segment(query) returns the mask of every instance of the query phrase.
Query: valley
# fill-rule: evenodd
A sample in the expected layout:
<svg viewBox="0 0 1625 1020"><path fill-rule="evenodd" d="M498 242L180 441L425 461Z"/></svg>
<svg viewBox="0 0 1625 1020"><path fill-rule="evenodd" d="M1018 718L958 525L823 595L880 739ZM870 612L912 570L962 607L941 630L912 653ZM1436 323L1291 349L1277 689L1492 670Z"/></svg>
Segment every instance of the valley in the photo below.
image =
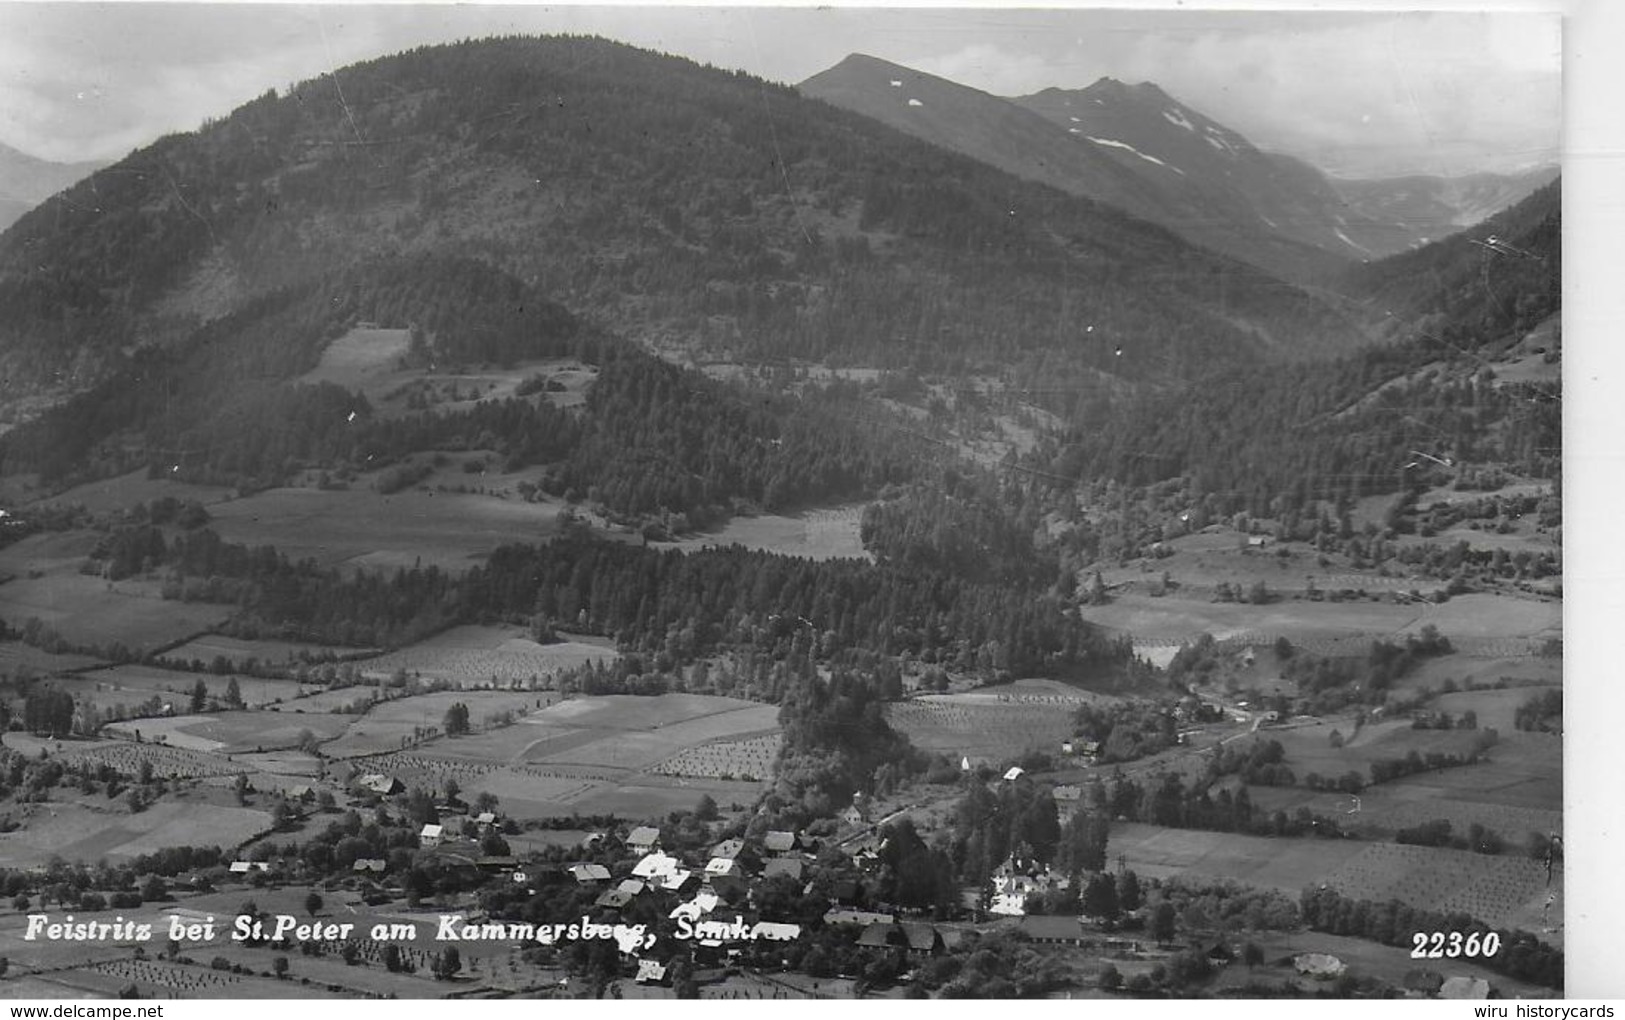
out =
<svg viewBox="0 0 1625 1020"><path fill-rule="evenodd" d="M1429 997L1456 978L1512 996L1561 997L1564 985L1561 187L1544 172L1461 181L1347 182L1261 148L1153 85L1112 80L1008 98L856 54L794 88L589 36L514 36L429 46L348 66L143 148L0 235L0 831L0 996L422 998ZM355 932L195 943L110 939L87 955L21 936L30 915L87 919L293 916ZM574 919L645 927L650 943L390 940L374 924L434 928L448 916L518 927ZM1506 947L1478 958L1415 962L1412 933L1448 928ZM752 936L687 939L685 925L739 916Z"/></svg>

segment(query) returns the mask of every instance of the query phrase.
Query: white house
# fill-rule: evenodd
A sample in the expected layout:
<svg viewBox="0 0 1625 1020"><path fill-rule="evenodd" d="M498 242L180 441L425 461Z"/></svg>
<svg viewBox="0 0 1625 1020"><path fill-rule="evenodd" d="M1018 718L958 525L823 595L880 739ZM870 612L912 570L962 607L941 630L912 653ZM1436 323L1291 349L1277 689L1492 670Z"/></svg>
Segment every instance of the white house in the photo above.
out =
<svg viewBox="0 0 1625 1020"><path fill-rule="evenodd" d="M431 848L439 846L444 838L444 825L430 823L423 826L419 835L420 847Z"/></svg>

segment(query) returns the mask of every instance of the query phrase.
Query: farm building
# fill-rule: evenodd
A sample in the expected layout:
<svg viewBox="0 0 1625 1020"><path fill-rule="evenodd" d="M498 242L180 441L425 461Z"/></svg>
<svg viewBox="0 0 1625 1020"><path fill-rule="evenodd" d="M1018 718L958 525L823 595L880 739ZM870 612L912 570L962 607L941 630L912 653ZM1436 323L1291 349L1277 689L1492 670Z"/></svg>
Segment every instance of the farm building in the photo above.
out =
<svg viewBox="0 0 1625 1020"><path fill-rule="evenodd" d="M634 865L631 874L638 878L651 879L658 878L673 874L681 870L681 862L678 858L669 856L658 850L645 856Z"/></svg>
<svg viewBox="0 0 1625 1020"><path fill-rule="evenodd" d="M233 874L247 874L251 871L269 872L270 867L268 862L233 861L229 866L228 871Z"/></svg>
<svg viewBox="0 0 1625 1020"><path fill-rule="evenodd" d="M352 870L357 873L369 872L384 873L387 869L387 862L383 859L358 858L352 866Z"/></svg>
<svg viewBox="0 0 1625 1020"><path fill-rule="evenodd" d="M1071 917L1049 916L1025 916L1015 929L1034 942L1050 944L1081 945L1084 940L1084 930L1080 919Z"/></svg>
<svg viewBox="0 0 1625 1020"><path fill-rule="evenodd" d="M1003 780L1007 782L1012 782L1018 779L1025 774L1025 770L1019 766L1012 766L1003 774Z"/></svg>
<svg viewBox="0 0 1625 1020"><path fill-rule="evenodd" d="M1324 979L1334 978L1342 974L1346 969L1346 965L1337 957L1322 953L1303 953L1294 958L1294 967L1301 974L1312 977Z"/></svg>
<svg viewBox="0 0 1625 1020"><path fill-rule="evenodd" d="M401 792L405 788L399 779L379 774L367 774L359 777L356 781L358 786L370 792L383 796L393 795Z"/></svg>
<svg viewBox="0 0 1625 1020"><path fill-rule="evenodd" d="M702 890L691 900L680 904L668 915L673 919L686 917L692 920L710 913L717 907L720 901L718 897L713 891Z"/></svg>
<svg viewBox="0 0 1625 1020"><path fill-rule="evenodd" d="M1053 796L1056 802L1076 804L1082 798L1082 787L1075 785L1062 785L1054 787Z"/></svg>
<svg viewBox="0 0 1625 1020"><path fill-rule="evenodd" d="M861 947L886 949L904 947L910 955L935 955L943 949L943 939L934 926L921 922L870 924L860 937L857 944Z"/></svg>
<svg viewBox="0 0 1625 1020"><path fill-rule="evenodd" d="M659 877L652 882L665 891L678 892L695 879L695 872L685 869L680 869Z"/></svg>
<svg viewBox="0 0 1625 1020"><path fill-rule="evenodd" d="M792 941L799 938L801 934L801 926L793 923L780 923L763 921L757 923L752 930L752 938L773 941Z"/></svg>
<svg viewBox="0 0 1625 1020"><path fill-rule="evenodd" d="M314 797L314 790L308 785L297 785L287 790L286 795L288 799L298 801L307 801Z"/></svg>
<svg viewBox="0 0 1625 1020"><path fill-rule="evenodd" d="M498 872L503 871L511 871L518 866L518 859L511 855L489 855L480 857L475 860L475 866L482 871Z"/></svg>
<svg viewBox="0 0 1625 1020"><path fill-rule="evenodd" d="M612 909L621 909L632 903L634 898L634 894L618 889L604 891L595 901L596 906Z"/></svg>
<svg viewBox="0 0 1625 1020"><path fill-rule="evenodd" d="M570 866L569 872L577 883L585 885L609 880L611 876L609 870L604 866L599 864L585 863Z"/></svg>
<svg viewBox="0 0 1625 1020"><path fill-rule="evenodd" d="M424 825L420 831L419 838L420 847L431 848L439 846L445 837L443 825L430 823Z"/></svg>
<svg viewBox="0 0 1625 1020"><path fill-rule="evenodd" d="M626 845L632 849L645 851L659 846L660 840L659 830L651 826L640 826L632 830L626 839Z"/></svg>
<svg viewBox="0 0 1625 1020"><path fill-rule="evenodd" d="M842 823L854 826L864 824L866 817L861 808L854 804L846 807L837 816Z"/></svg>
<svg viewBox="0 0 1625 1020"><path fill-rule="evenodd" d="M647 887L643 881L635 878L628 878L622 880L617 887L617 891L626 893L632 896L636 896L646 891Z"/></svg>
<svg viewBox="0 0 1625 1020"><path fill-rule="evenodd" d="M667 983L668 966L657 961L638 959L638 969L635 979L636 984L656 984L663 985Z"/></svg>
<svg viewBox="0 0 1625 1020"><path fill-rule="evenodd" d="M474 819L475 823L483 827L490 827L496 825L496 817L494 812L487 811L479 813Z"/></svg>
<svg viewBox="0 0 1625 1020"><path fill-rule="evenodd" d="M892 924L896 918L890 914L840 907L833 907L823 915L823 920L826 925L845 924L867 926L877 924Z"/></svg>
<svg viewBox="0 0 1625 1020"><path fill-rule="evenodd" d="M776 858L766 862L762 873L764 878L770 878L781 875L786 875L796 880L801 880L803 873L804 862L798 858Z"/></svg>
<svg viewBox="0 0 1625 1020"><path fill-rule="evenodd" d="M742 839L732 838L721 842L712 847L710 852L711 858L722 858L731 859L737 857L744 849L745 845Z"/></svg>
<svg viewBox="0 0 1625 1020"><path fill-rule="evenodd" d="M796 833L782 830L771 830L764 835L763 845L768 851L776 853L786 853L795 849L797 841Z"/></svg>

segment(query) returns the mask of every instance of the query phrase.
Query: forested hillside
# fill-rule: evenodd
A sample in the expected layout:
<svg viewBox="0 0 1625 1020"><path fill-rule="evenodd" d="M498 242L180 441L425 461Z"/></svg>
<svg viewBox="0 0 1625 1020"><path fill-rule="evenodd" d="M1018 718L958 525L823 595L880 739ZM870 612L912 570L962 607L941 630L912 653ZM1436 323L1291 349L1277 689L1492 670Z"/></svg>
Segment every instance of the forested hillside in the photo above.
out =
<svg viewBox="0 0 1625 1020"><path fill-rule="evenodd" d="M186 336L203 320L384 256L479 256L570 309L649 343L755 360L788 358L947 369L1000 368L1028 381L1098 367L1132 378L1199 374L1218 364L1349 348L1363 336L1350 320L1304 292L1105 207L1026 182L768 83L590 38L507 39L427 48L358 65L253 102L197 133L163 138L24 217L0 239L0 346L13 392L47 383L85 384L105 376L117 350ZM1116 338L1112 344L1084 343L1085 325Z"/></svg>

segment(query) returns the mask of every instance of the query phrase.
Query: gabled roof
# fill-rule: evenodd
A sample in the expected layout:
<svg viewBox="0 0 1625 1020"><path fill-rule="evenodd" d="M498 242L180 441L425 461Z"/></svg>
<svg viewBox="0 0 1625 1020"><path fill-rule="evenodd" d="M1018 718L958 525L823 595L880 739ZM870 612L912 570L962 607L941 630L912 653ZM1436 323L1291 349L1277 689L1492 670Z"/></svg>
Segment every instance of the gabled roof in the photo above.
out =
<svg viewBox="0 0 1625 1020"><path fill-rule="evenodd" d="M570 865L569 871L573 878L579 883L585 884L597 881L608 881L611 876L609 870L603 865L592 863Z"/></svg>
<svg viewBox="0 0 1625 1020"><path fill-rule="evenodd" d="M712 847L710 853L713 858L735 858L743 851L745 845L742 839L732 838L723 841Z"/></svg>
<svg viewBox="0 0 1625 1020"><path fill-rule="evenodd" d="M647 887L641 880L634 878L628 878L622 880L617 887L617 891L623 892L635 896L645 891Z"/></svg>
<svg viewBox="0 0 1625 1020"><path fill-rule="evenodd" d="M673 872L659 877L656 881L662 889L669 891L677 891L692 878L695 873L686 869L679 869Z"/></svg>
<svg viewBox="0 0 1625 1020"><path fill-rule="evenodd" d="M439 824L434 824L430 823L423 826L420 832L420 838L440 838L444 833L444 827Z"/></svg>
<svg viewBox="0 0 1625 1020"><path fill-rule="evenodd" d="M647 960L639 959L638 964L638 969L635 981L639 983L662 982L666 977L668 966L654 960Z"/></svg>
<svg viewBox="0 0 1625 1020"><path fill-rule="evenodd" d="M595 901L595 905L613 909L620 909L631 903L633 899L633 894L617 889L604 891Z"/></svg>
<svg viewBox="0 0 1625 1020"><path fill-rule="evenodd" d="M383 794L390 794L398 792L403 788L399 780L382 774L367 774L359 777L356 781L357 785L376 793Z"/></svg>
<svg viewBox="0 0 1625 1020"><path fill-rule="evenodd" d="M1074 917L1029 915L1024 917L1018 925L1017 930L1036 940L1047 941L1064 940L1068 941L1081 940L1085 934L1080 921Z"/></svg>
<svg viewBox="0 0 1625 1020"><path fill-rule="evenodd" d="M657 851L647 855L638 861L632 870L632 874L640 878L654 878L671 874L680 870L681 861L677 858L666 855L661 852Z"/></svg>
<svg viewBox="0 0 1625 1020"><path fill-rule="evenodd" d="M1025 770L1019 766L1013 766L1006 771L1003 777L1004 781L1014 781L1024 774Z"/></svg>
<svg viewBox="0 0 1625 1020"><path fill-rule="evenodd" d="M495 823L495 816L494 812L487 811L479 813L474 819L478 824L485 825L490 825Z"/></svg>
<svg viewBox="0 0 1625 1020"><path fill-rule="evenodd" d="M710 859L705 869L707 876L716 877L722 876L729 877L735 877L741 875L743 870L738 861L732 858L725 858L718 857Z"/></svg>
<svg viewBox="0 0 1625 1020"><path fill-rule="evenodd" d="M794 832L779 830L774 830L766 833L763 840L763 844L769 851L778 852L786 852L792 850L796 846L797 838Z"/></svg>
<svg viewBox="0 0 1625 1020"><path fill-rule="evenodd" d="M658 828L650 826L640 826L632 830L627 837L626 843L630 846L653 846L659 843L660 835Z"/></svg>
<svg viewBox="0 0 1625 1020"><path fill-rule="evenodd" d="M1082 793L1082 787L1075 785L1063 785L1054 787L1053 796L1057 801L1076 801L1081 799Z"/></svg>
<svg viewBox="0 0 1625 1020"><path fill-rule="evenodd" d="M941 937L934 926L926 923L904 921L901 925L907 937L907 941L910 949L920 951L931 951L941 946Z"/></svg>
<svg viewBox="0 0 1625 1020"><path fill-rule="evenodd" d="M822 917L826 925L843 924L870 925L877 924L892 924L895 919L892 914L836 907L831 909Z"/></svg>
<svg viewBox="0 0 1625 1020"><path fill-rule="evenodd" d="M775 941L790 941L799 938L801 934L801 926L793 923L780 923L763 921L757 923L752 930L752 938Z"/></svg>
<svg viewBox="0 0 1625 1020"><path fill-rule="evenodd" d="M358 858L353 865L353 871L358 872L369 871L382 873L387 870L387 862L383 859Z"/></svg>

